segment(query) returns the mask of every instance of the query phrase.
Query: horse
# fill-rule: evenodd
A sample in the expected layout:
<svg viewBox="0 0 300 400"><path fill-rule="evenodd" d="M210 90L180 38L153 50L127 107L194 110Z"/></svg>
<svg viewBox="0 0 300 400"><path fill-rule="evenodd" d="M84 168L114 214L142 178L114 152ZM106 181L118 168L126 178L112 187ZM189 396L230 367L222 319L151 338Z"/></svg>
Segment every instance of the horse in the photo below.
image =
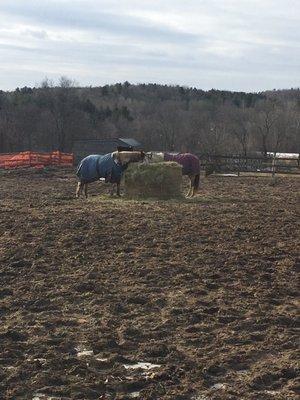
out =
<svg viewBox="0 0 300 400"><path fill-rule="evenodd" d="M76 192L76 197L79 198L83 190L86 198L88 197L88 184L96 181L100 179L104 179L106 183L117 184L117 196L120 196L120 184L123 173L131 162L140 162L145 160L145 153L142 151L116 151L103 155L90 155L84 158L80 163L77 169L76 174L79 179ZM113 194L114 185L112 188L111 195Z"/></svg>
<svg viewBox="0 0 300 400"><path fill-rule="evenodd" d="M182 166L182 175L189 177L190 181L190 187L186 197L194 197L197 193L199 188L200 178L200 162L199 158L195 155L190 153L176 153L176 154L164 152L147 152L146 155L146 162L163 162L172 161L176 162Z"/></svg>

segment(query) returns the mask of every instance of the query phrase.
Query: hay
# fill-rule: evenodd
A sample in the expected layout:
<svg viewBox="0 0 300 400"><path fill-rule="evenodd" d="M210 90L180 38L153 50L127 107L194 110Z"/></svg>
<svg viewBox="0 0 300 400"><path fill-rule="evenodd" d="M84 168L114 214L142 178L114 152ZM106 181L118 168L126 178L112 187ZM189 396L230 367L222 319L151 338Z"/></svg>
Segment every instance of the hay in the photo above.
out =
<svg viewBox="0 0 300 400"><path fill-rule="evenodd" d="M145 164L131 164L128 168L125 174L125 192L127 197L132 198L157 198L162 199L177 198L182 196L181 190L182 176L182 167L175 162L159 162L161 163Z"/></svg>

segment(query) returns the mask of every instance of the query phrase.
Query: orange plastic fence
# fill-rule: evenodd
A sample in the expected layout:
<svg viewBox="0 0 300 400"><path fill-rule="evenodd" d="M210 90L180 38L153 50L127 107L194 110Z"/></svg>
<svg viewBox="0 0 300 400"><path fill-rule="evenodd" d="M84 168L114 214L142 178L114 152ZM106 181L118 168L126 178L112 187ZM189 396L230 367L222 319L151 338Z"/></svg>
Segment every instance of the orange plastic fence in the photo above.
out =
<svg viewBox="0 0 300 400"><path fill-rule="evenodd" d="M46 166L52 165L65 166L72 166L74 161L74 155L71 153L63 153L59 151L55 151L50 153L42 153L26 151L27 152L0 154L0 168L11 169L11 168L30 167L42 168Z"/></svg>

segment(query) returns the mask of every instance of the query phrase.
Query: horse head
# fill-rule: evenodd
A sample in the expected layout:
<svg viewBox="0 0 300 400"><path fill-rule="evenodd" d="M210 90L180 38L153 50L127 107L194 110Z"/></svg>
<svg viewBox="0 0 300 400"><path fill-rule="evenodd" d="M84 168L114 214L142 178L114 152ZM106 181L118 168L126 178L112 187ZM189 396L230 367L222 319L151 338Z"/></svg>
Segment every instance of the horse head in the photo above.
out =
<svg viewBox="0 0 300 400"><path fill-rule="evenodd" d="M127 165L132 162L141 162L145 160L146 154L144 151L118 151L113 153L115 159L117 159L120 164L123 165Z"/></svg>
<svg viewBox="0 0 300 400"><path fill-rule="evenodd" d="M152 159L153 157L153 153L151 152L147 152L146 151L145 156L144 160L147 162L145 163L149 163Z"/></svg>

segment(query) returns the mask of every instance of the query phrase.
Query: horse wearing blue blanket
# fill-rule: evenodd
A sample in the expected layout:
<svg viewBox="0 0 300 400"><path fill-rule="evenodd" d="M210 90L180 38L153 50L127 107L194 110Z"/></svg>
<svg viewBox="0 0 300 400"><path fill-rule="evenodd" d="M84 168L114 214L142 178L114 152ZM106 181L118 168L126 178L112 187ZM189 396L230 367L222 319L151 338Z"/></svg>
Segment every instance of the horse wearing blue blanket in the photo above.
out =
<svg viewBox="0 0 300 400"><path fill-rule="evenodd" d="M88 184L96 181L102 178L105 182L117 185L117 195L120 196L120 184L122 176L128 165L132 162L137 162L144 161L145 155L144 151L118 151L103 155L89 155L80 162L76 173L79 179L76 192L76 197L79 197L84 189L86 199L88 195Z"/></svg>

